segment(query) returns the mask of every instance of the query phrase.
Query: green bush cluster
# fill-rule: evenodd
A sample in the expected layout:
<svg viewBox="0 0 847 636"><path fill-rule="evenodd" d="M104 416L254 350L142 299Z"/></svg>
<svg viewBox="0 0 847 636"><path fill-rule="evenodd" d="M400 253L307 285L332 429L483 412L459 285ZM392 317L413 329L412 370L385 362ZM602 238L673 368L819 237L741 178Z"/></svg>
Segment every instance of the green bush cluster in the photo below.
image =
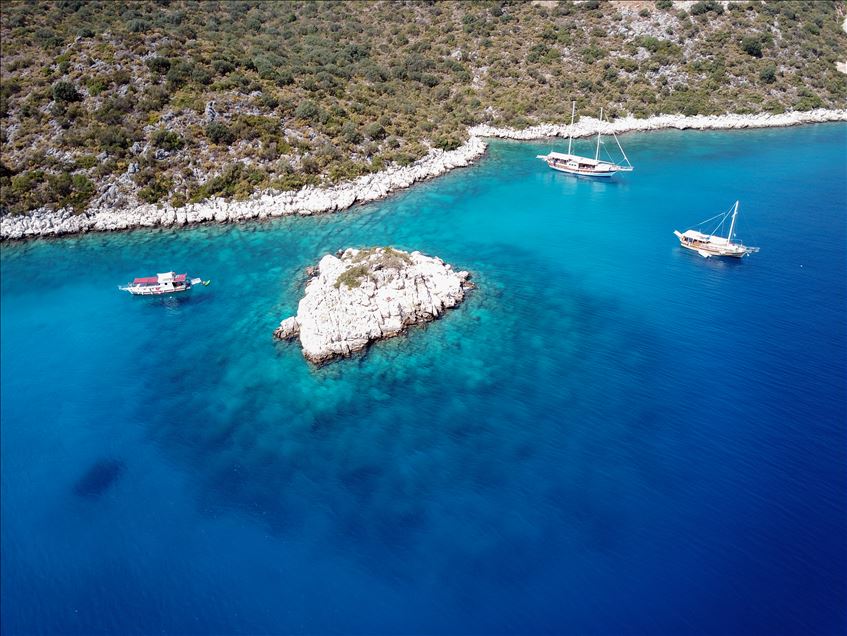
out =
<svg viewBox="0 0 847 636"><path fill-rule="evenodd" d="M225 145L229 145L235 141L235 136L228 126L220 122L212 122L206 125L205 132L206 136L212 143Z"/></svg>
<svg viewBox="0 0 847 636"><path fill-rule="evenodd" d="M176 151L181 149L184 147L185 143L182 137L177 133L163 129L159 129L154 133L151 141L155 147L170 151Z"/></svg>
<svg viewBox="0 0 847 636"><path fill-rule="evenodd" d="M337 277L334 286L337 290L341 285L345 285L349 288L358 288L364 280L370 275L371 269L367 264L359 264L349 268Z"/></svg>
<svg viewBox="0 0 847 636"><path fill-rule="evenodd" d="M257 187L267 183L267 176L260 170L253 167L247 167L240 163L228 166L221 175L211 178L193 192L190 197L191 202L197 202L215 196L246 198Z"/></svg>
<svg viewBox="0 0 847 636"><path fill-rule="evenodd" d="M689 10L691 14L696 16L705 14L711 12L720 15L724 13L724 8L722 3L716 0L701 0L693 4Z"/></svg>
<svg viewBox="0 0 847 636"><path fill-rule="evenodd" d="M3 122L4 209L13 212L85 199L87 187L72 182L75 174L100 186L114 181L133 163L141 164L144 177L133 180L138 195L146 201L186 201L209 195L244 196L257 187L288 189L352 178L395 164L408 165L433 148L454 149L467 139L466 127L481 122L514 127L567 120L573 98L583 113L596 113L602 105L611 114L763 112L842 105L847 97L847 83L833 63L843 58L845 39L837 4L799 0L723 4L714 0L695 1L687 12L664 0L628 12L613 3L423 2L200 2L186 0L177 2L103 2L5 3L0 17L3 45L0 112ZM628 37L630 20L652 25L652 35ZM144 160L146 143L169 152L167 161ZM221 116L209 123L202 112L212 100ZM230 168L210 180L221 165L242 166L246 162L254 168ZM778 49L780 71L767 57ZM29 194L21 186L28 178L34 184ZM47 156L71 156L63 164Z"/></svg>
<svg viewBox="0 0 847 636"><path fill-rule="evenodd" d="M0 172L0 198L3 206L11 209L16 208L26 211L42 207L49 207L53 209L70 208L78 212L83 211L88 203L96 193L96 186L85 174L72 174L65 171L50 173L43 170L32 170L16 175L5 166Z"/></svg>
<svg viewBox="0 0 847 636"><path fill-rule="evenodd" d="M741 42L741 46L745 53L754 57L761 58L763 54L762 49L762 44L760 38L753 36L745 36Z"/></svg>
<svg viewBox="0 0 847 636"><path fill-rule="evenodd" d="M80 94L72 83L65 81L58 81L53 85L52 92L53 99L57 102L69 103L74 102L82 101L82 95Z"/></svg>

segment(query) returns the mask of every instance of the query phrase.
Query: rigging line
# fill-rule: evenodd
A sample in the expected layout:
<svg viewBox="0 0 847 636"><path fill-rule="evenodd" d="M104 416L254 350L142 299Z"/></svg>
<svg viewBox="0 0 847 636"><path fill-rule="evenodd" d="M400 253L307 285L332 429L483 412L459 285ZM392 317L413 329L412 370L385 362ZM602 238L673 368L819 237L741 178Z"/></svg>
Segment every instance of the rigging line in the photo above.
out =
<svg viewBox="0 0 847 636"><path fill-rule="evenodd" d="M693 227L700 227L719 217L725 217L726 213L720 213L716 215L699 223Z"/></svg>
<svg viewBox="0 0 847 636"><path fill-rule="evenodd" d="M724 226L726 219L726 218L725 214L722 218L720 223L715 228L711 233L712 237L718 235L718 232L722 230L723 224Z"/></svg>
<svg viewBox="0 0 847 636"><path fill-rule="evenodd" d="M733 207L729 211L720 213L701 222L694 226L695 227L699 228L705 225L715 219L721 216L721 221L715 228L712 233L713 236L725 223L728 216L732 213Z"/></svg>
<svg viewBox="0 0 847 636"><path fill-rule="evenodd" d="M608 158L610 163L615 164L615 160L614 160L606 147L606 146L605 142L601 142L602 147L605 154Z"/></svg>
<svg viewBox="0 0 847 636"><path fill-rule="evenodd" d="M749 227L746 223L746 220L745 220L741 222L737 222L737 226L743 224L744 226L744 233L750 238L750 242L754 245L758 243L758 242L750 231L748 234Z"/></svg>
<svg viewBox="0 0 847 636"><path fill-rule="evenodd" d="M627 165L631 167L632 165L622 147L615 133L613 132L612 134L624 158L624 159L627 163Z"/></svg>

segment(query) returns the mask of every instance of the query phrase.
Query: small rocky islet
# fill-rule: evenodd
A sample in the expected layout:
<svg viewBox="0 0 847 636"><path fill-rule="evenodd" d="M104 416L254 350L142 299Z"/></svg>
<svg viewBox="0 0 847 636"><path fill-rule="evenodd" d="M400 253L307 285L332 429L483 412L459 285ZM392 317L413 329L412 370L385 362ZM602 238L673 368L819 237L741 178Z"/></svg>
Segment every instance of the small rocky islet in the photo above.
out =
<svg viewBox="0 0 847 636"><path fill-rule="evenodd" d="M469 272L455 269L439 258L425 255L418 251L406 252L387 247L375 247L364 249L351 248L324 256L316 267L307 268L310 277L296 314L283 320L274 332L274 337L285 341L299 338L305 358L315 364L320 365L340 357L347 357L366 348L370 343L399 335L411 326L432 321L463 302L468 290L474 287Z"/></svg>

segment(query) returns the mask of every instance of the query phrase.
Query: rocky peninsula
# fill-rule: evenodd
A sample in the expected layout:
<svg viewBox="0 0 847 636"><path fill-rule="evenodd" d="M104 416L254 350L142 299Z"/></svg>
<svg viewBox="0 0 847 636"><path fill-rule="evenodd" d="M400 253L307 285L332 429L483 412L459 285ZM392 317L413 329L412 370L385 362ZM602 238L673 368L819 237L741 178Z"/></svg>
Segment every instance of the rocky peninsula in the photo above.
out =
<svg viewBox="0 0 847 636"><path fill-rule="evenodd" d="M826 108L800 112L745 114L701 115L686 116L682 115L661 115L640 119L629 115L610 122L602 122L592 117L582 117L574 124L573 137L584 137L594 135L599 131L603 134L661 130L665 129L692 130L727 130L793 126L803 124L847 121L847 109L830 110ZM474 136L520 140L529 140L569 136L569 124L542 124L524 129L498 128L487 125L479 125L469 129L469 133Z"/></svg>
<svg viewBox="0 0 847 636"><path fill-rule="evenodd" d="M0 240L12 240L100 231L113 231L144 227L182 226L206 222L226 223L293 215L309 215L344 210L356 204L377 200L420 181L441 175L455 168L467 166L484 154L487 145L483 138L490 137L525 140L567 136L568 124L542 124L524 129L497 128L487 125L474 126L468 130L470 137L462 146L450 151L432 149L428 155L407 167L393 166L381 172L360 177L350 182L327 187L308 186L298 191L263 191L244 201L231 201L215 198L177 208L167 205L144 205L123 209L96 206L78 215L67 209L52 211L43 209L24 215L3 215L0 219ZM816 109L810 111L775 114L731 114L702 116L660 115L643 119L627 116L606 123L590 117L582 117L574 126L574 137L591 136L599 131L605 134L670 129L716 130L780 127L802 124L847 121L847 110Z"/></svg>
<svg viewBox="0 0 847 636"><path fill-rule="evenodd" d="M457 271L437 257L426 256L418 251L404 252L388 247L377 247L365 249L347 249L335 255L325 255L316 267L309 268L310 279L306 285L305 294L299 303L296 315L283 320L274 332L274 338L289 340L299 337L304 357L316 364L322 364L336 358L348 356L367 347L371 342L400 335L410 326L431 321L462 302L468 289L473 288L468 271Z"/></svg>
<svg viewBox="0 0 847 636"><path fill-rule="evenodd" d="M440 175L452 169L467 166L485 152L486 143L478 137L471 137L465 144L452 151L432 149L427 156L406 167L393 166L381 172L360 177L350 182L327 187L308 186L296 191L263 191L244 201L215 198L177 208L167 205L143 205L127 209L93 208L78 216L69 209L56 211L38 210L26 215L5 215L0 218L0 240L21 239L43 236L56 236L93 231L113 231L144 227L158 227L181 226L207 222L225 223L293 215L309 215L343 210L356 204L377 200L420 181Z"/></svg>

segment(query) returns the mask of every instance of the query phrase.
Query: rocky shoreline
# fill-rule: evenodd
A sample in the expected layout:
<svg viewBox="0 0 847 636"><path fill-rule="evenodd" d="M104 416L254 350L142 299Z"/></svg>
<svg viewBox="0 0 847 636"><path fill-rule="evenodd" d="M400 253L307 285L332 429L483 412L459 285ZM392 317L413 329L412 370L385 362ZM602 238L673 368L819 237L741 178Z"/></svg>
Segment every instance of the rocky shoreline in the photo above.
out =
<svg viewBox="0 0 847 636"><path fill-rule="evenodd" d="M356 204L377 200L420 181L441 175L455 168L467 166L484 154L487 145L483 138L488 137L527 140L568 135L567 124L543 124L522 130L479 125L469 129L470 139L457 149L450 151L433 150L425 157L407 167L394 166L378 173L360 177L350 182L324 188L309 186L294 192L261 191L246 201L228 201L217 198L176 208L169 205L145 205L124 209L94 209L78 215L69 210L38 210L26 215L5 215L0 218L0 241L67 235L95 231L99 232L125 230L136 228L182 226L208 222L226 223L293 215L308 215L339 211ZM604 133L618 133L667 129L741 129L790 126L800 124L847 121L847 109L836 110L819 109L811 111L776 114L736 115L732 114L703 116L662 115L641 119L628 116L609 122L600 123L596 118L584 117L574 126L574 136L581 137L592 135L599 130Z"/></svg>
<svg viewBox="0 0 847 636"><path fill-rule="evenodd" d="M317 267L307 270L311 276L295 316L284 319L274 333L274 337L283 340L292 340L299 337L304 357L311 362L319 365L340 357L347 357L367 347L371 342L399 335L409 327L436 319L448 309L456 306L464 299L466 290L473 286L466 271L458 271L438 258L424 255L417 251L409 253L386 247L363 249L348 249L335 255L324 255Z"/></svg>
<svg viewBox="0 0 847 636"><path fill-rule="evenodd" d="M276 192L270 191L261 192L244 201L232 201L216 198L176 208L169 205L145 205L121 210L99 209L76 215L70 210L38 210L26 215L4 215L0 220L0 240L11 240L99 231L114 231L145 227L181 226L207 222L225 223L293 215L308 215L331 212L348 208L355 204L381 199L418 181L435 177L455 168L467 166L484 153L487 145L479 137L471 137L465 144L452 151L433 150L425 157L407 167L394 166L375 174L362 176L350 182L324 188L309 186L297 191Z"/></svg>
<svg viewBox="0 0 847 636"><path fill-rule="evenodd" d="M584 137L594 135L599 131L603 134L661 130L665 129L724 130L777 127L785 127L802 124L847 121L847 109L835 110L818 109L810 111L773 114L768 113L749 115L730 114L718 115L659 115L644 119L640 119L630 116L617 119L611 122L603 122L591 117L582 117L574 126L574 137ZM468 129L471 135L481 137L492 137L519 140L528 140L568 136L569 124L543 124L521 130L480 125Z"/></svg>

